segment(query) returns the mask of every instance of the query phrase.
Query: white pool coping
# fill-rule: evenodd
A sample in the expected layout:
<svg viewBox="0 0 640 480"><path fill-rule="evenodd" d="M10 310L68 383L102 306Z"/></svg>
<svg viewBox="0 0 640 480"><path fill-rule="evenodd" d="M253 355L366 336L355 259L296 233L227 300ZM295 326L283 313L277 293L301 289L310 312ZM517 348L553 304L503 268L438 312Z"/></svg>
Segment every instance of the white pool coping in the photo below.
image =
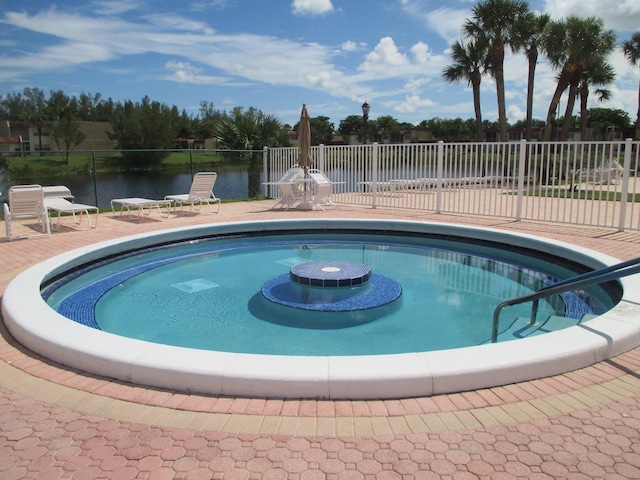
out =
<svg viewBox="0 0 640 480"><path fill-rule="evenodd" d="M3 295L2 314L8 329L19 342L31 350L58 363L94 374L143 385L179 391L219 395L278 398L351 399L376 399L426 396L487 388L561 374L606 360L640 345L640 274L622 278L623 298L612 310L580 325L534 337L501 343L440 351L368 356L341 356L307 357L218 352L163 345L119 336L81 325L62 316L49 307L40 295L40 285L58 272L119 251L125 243L134 248L218 233L338 228L348 230L357 229L419 232L504 242L559 256L596 268L617 263L617 259L589 249L533 236L490 229L449 224L404 221L311 219L299 220L228 223L175 229L120 238L63 253L27 269L10 282Z"/></svg>

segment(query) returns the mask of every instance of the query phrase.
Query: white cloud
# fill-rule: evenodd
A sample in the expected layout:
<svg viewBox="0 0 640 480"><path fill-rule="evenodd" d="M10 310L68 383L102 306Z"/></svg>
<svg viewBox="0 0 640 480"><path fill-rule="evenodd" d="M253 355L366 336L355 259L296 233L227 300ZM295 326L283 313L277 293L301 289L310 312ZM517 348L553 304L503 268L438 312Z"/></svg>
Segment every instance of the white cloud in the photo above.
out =
<svg viewBox="0 0 640 480"><path fill-rule="evenodd" d="M231 0L203 0L201 1L196 1L190 5L191 10L198 11L204 11L212 9L213 10L224 10L229 4Z"/></svg>
<svg viewBox="0 0 640 480"><path fill-rule="evenodd" d="M572 15L583 17L588 17L593 16L603 19L607 28L616 30L629 31L637 30L640 23L640 3L636 0L545 0L545 11L555 18L565 18Z"/></svg>
<svg viewBox="0 0 640 480"><path fill-rule="evenodd" d="M316 74L308 74L306 77L309 85L315 88L324 89L332 89L337 87L340 84L334 80L330 72L325 70Z"/></svg>
<svg viewBox="0 0 640 480"><path fill-rule="evenodd" d="M159 15L157 14L148 16L147 19L154 25L159 28L175 30L181 30L187 32L202 32L206 34L212 34L216 31L203 22L191 20L183 17L175 16Z"/></svg>
<svg viewBox="0 0 640 480"><path fill-rule="evenodd" d="M509 123L513 123L519 120L524 120L526 116L526 112L521 109L519 105L509 104L506 109L507 117Z"/></svg>
<svg viewBox="0 0 640 480"><path fill-rule="evenodd" d="M343 51L350 52L354 52L360 50L361 50L366 47L366 43L365 42L361 42L357 43L353 41L346 41L342 43L341 48Z"/></svg>
<svg viewBox="0 0 640 480"><path fill-rule="evenodd" d="M225 83L227 79L219 76L207 76L201 75L202 69L194 66L188 62L170 61L165 64L165 68L173 72L168 78L173 81L181 83L202 84L221 84Z"/></svg>
<svg viewBox="0 0 640 480"><path fill-rule="evenodd" d="M391 37L383 37L373 51L367 55L365 63L361 66L365 70L376 70L380 68L403 66L409 62L405 54L400 53L394 41Z"/></svg>
<svg viewBox="0 0 640 480"><path fill-rule="evenodd" d="M342 77L330 60L335 53L332 48L313 43L304 43L267 36L239 33L231 35L217 35L202 23L183 19L174 15L153 14L151 24L94 16L88 17L59 11L53 8L31 16L25 12L6 14L2 22L27 30L51 36L46 47L12 58L0 57L0 63L7 68L22 68L22 72L13 72L15 78L24 72L49 70L55 66L56 70L84 63L93 63L147 53L172 57L176 60L165 67L173 70L172 80L188 83L217 83L222 77L209 75L203 69L217 69L228 75L236 75L244 79L274 85L309 86L340 90L334 79ZM311 78L318 72L328 72L333 81Z"/></svg>
<svg viewBox="0 0 640 480"><path fill-rule="evenodd" d="M103 15L115 15L135 10L140 6L138 2L131 0L111 0L105 1L95 2L96 8L96 13Z"/></svg>
<svg viewBox="0 0 640 480"><path fill-rule="evenodd" d="M520 93L518 90L510 89L505 89L505 98L506 100L521 99Z"/></svg>
<svg viewBox="0 0 640 480"><path fill-rule="evenodd" d="M366 55L365 60L358 68L365 80L376 80L394 78L413 77L419 75L439 75L444 67L451 60L443 55L433 55L427 45L421 41L410 47L410 55L401 52L391 37L383 37L372 51Z"/></svg>
<svg viewBox="0 0 640 480"><path fill-rule="evenodd" d="M292 4L293 13L297 15L318 15L325 14L331 12L334 8L332 4L331 0L294 0Z"/></svg>
<svg viewBox="0 0 640 480"><path fill-rule="evenodd" d="M453 8L449 6L438 8L433 8L433 3L419 0L401 0L401 9L412 18L418 19L424 23L428 31L432 31L436 33L449 44L459 38L462 25L470 13L471 4L463 4L463 8Z"/></svg>
<svg viewBox="0 0 640 480"><path fill-rule="evenodd" d="M425 77L419 78L411 78L404 84L404 88L410 92L415 94L421 92L424 86L430 82L429 78Z"/></svg>
<svg viewBox="0 0 640 480"><path fill-rule="evenodd" d="M428 45L422 42L418 42L418 43L411 47L411 51L414 56L415 62L421 64L425 64L429 59L431 55L430 54Z"/></svg>
<svg viewBox="0 0 640 480"><path fill-rule="evenodd" d="M415 112L419 109L423 109L426 107L432 107L438 104L429 99L423 99L417 95L408 95L404 101L397 105L393 110L404 113L408 113Z"/></svg>

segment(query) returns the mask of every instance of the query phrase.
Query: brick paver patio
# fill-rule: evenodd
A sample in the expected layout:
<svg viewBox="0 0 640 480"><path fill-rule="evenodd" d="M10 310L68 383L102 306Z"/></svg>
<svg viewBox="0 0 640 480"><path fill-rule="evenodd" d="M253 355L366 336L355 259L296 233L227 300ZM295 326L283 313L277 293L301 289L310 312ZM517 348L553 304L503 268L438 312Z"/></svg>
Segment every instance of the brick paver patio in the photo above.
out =
<svg viewBox="0 0 640 480"><path fill-rule="evenodd" d="M588 368L542 380L458 394L385 401L326 401L212 397L143 388L87 375L58 366L20 347L2 326L0 341L0 479L282 479L303 480L326 479L445 479L640 478L640 348ZM414 211L349 207L325 212L268 211L274 201L224 204L219 214L143 218L137 223L102 213L97 229L79 231L66 226L49 238L37 238L8 242L0 236L0 289L27 266L69 249L118 236L201 223L307 217L390 218L468 224L535 234L592 248L622 259L640 257L640 233L549 224L521 223L493 218L453 216Z"/></svg>

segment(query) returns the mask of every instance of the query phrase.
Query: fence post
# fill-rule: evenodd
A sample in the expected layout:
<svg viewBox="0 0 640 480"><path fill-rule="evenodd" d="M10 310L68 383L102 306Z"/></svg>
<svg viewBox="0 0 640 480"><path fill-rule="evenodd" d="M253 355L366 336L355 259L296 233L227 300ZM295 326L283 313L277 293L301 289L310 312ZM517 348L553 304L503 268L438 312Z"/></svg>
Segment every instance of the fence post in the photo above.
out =
<svg viewBox="0 0 640 480"><path fill-rule="evenodd" d="M95 202L96 208L98 205L98 201L97 180L97 172L95 154L95 150L92 150L92 159L93 171L94 193Z"/></svg>
<svg viewBox="0 0 640 480"><path fill-rule="evenodd" d="M325 165L325 145L321 143L318 147L318 156L317 161L318 169L324 172L326 170Z"/></svg>
<svg viewBox="0 0 640 480"><path fill-rule="evenodd" d="M189 149L190 163L190 173L192 181L194 177L193 158L193 154L192 156L193 149Z"/></svg>
<svg viewBox="0 0 640 480"><path fill-rule="evenodd" d="M378 143L374 142L371 146L372 153L371 158L371 169L372 175L371 179L372 191L372 208L376 209L377 203L377 196L378 184L377 186L378 178ZM365 154L368 147L365 144Z"/></svg>
<svg viewBox="0 0 640 480"><path fill-rule="evenodd" d="M263 166L262 171L264 172L263 193L263 197L269 197L269 191L270 186L265 184L264 182L270 182L270 175L268 161L268 147L264 145L263 150Z"/></svg>
<svg viewBox="0 0 640 480"><path fill-rule="evenodd" d="M436 213L441 213L442 209L442 201L444 178L444 143L442 140L438 142L437 155L436 174L437 178L436 189Z"/></svg>
<svg viewBox="0 0 640 480"><path fill-rule="evenodd" d="M625 231L626 215L628 201L629 181L632 150L632 139L628 137L625 141L625 148L623 168L623 175L621 189L621 196L620 213L618 227L618 231L621 232Z"/></svg>
<svg viewBox="0 0 640 480"><path fill-rule="evenodd" d="M516 222L520 222L522 219L522 213L524 197L524 177L526 166L526 161L527 157L526 153L527 147L527 143L525 139L522 139L520 143L519 150L518 172L517 185L518 185L517 192Z"/></svg>

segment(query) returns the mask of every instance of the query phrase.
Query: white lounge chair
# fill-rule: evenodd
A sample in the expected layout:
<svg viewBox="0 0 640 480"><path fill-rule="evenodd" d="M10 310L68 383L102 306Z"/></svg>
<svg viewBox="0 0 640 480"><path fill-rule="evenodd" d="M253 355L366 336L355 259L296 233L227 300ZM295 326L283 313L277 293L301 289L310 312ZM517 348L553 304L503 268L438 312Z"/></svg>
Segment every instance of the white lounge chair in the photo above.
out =
<svg viewBox="0 0 640 480"><path fill-rule="evenodd" d="M115 217L118 205L120 207L119 214L121 218L125 210L127 212L130 220L134 219L132 215L132 210L137 210L138 214L135 220L140 220L142 214L148 217L155 208L161 217L168 218L172 202L171 200L156 200L138 197L129 197L127 198L120 198L112 199L110 203L112 211ZM162 208L166 208L166 212L163 215Z"/></svg>
<svg viewBox="0 0 640 480"><path fill-rule="evenodd" d="M184 211L184 205L189 204L192 212L194 208L198 211L203 204L207 204L210 212L213 212L211 205L213 203L218 205L217 213L219 211L221 200L214 195L213 190L217 177L217 172L199 172L194 176L190 190L188 194L177 194L164 196L166 200L175 202L175 206L180 205L182 214Z"/></svg>
<svg viewBox="0 0 640 480"><path fill-rule="evenodd" d="M54 230L59 230L60 226L60 220L61 214L68 214L72 215L75 224L80 224L82 214L85 214L89 225L91 228L95 228L97 225L99 211L98 207L71 202L65 198L56 197L50 198L45 197L44 201L46 209L50 212L57 213L57 224L53 226ZM95 212L95 224L91 222L90 211Z"/></svg>
<svg viewBox="0 0 640 480"><path fill-rule="evenodd" d="M313 206L318 206L320 209L325 210L324 206L335 206L339 208L331 199L331 195L333 194L333 182L330 181L323 172L317 169L310 169L308 172L309 177L313 182L311 185L313 197Z"/></svg>
<svg viewBox="0 0 640 480"><path fill-rule="evenodd" d="M35 236L51 236L51 230L48 212L45 206L43 188L42 186L33 184L34 185L17 185L9 188L8 195L8 202L3 205L7 237L11 241L17 238L23 238ZM38 219L42 233L30 234L26 234L15 236L13 230L12 222L25 219Z"/></svg>
<svg viewBox="0 0 640 480"><path fill-rule="evenodd" d="M304 199L304 193L301 181L304 180L304 170L298 166L294 166L287 171L276 184L279 190L280 200L271 208L273 209L278 206L283 207L287 210Z"/></svg>

